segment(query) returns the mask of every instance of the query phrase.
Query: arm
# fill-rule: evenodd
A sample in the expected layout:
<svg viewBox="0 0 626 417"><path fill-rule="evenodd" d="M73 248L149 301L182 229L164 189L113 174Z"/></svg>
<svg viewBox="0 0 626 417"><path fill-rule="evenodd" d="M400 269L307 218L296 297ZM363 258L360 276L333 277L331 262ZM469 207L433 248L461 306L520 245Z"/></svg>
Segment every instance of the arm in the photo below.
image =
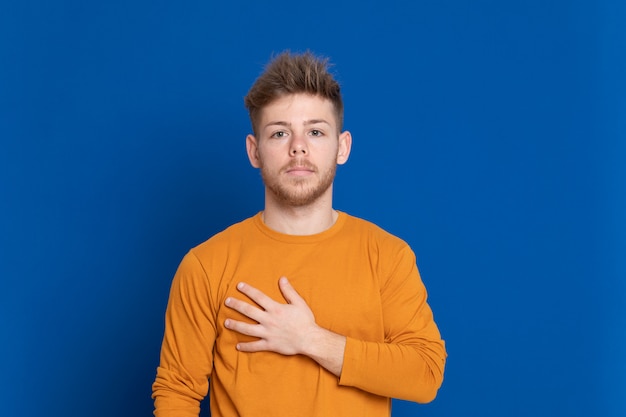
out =
<svg viewBox="0 0 626 417"><path fill-rule="evenodd" d="M226 305L254 320L258 324L250 324L230 319L225 322L226 327L237 332L258 338L255 342L241 343L236 348L248 352L271 351L287 355L303 354L309 357L338 377L340 385L353 386L375 394L421 402L431 401L442 383L446 352L426 299L426 291L419 277L412 252L408 247L400 252L381 269L387 272L381 291L385 336L384 343L358 340L333 333L316 325L313 314L305 302L283 277L278 284L288 304L278 303L250 285L241 283L237 288L262 308L231 297L226 300Z"/></svg>
<svg viewBox="0 0 626 417"><path fill-rule="evenodd" d="M173 280L166 315L165 330L157 376L153 385L154 413L156 417L198 417L200 410L200 402L208 393L208 381L212 368L212 352L215 336L214 310L209 295L208 281L200 263L193 253L189 253L182 261Z"/></svg>
<svg viewBox="0 0 626 417"><path fill-rule="evenodd" d="M383 311L385 338L384 343L379 343L348 338L346 348L343 371L340 381L341 385L354 386L381 395L423 403L432 401L442 383L446 357L445 346L433 318L433 314L427 302L427 293L418 272L413 252L407 246L399 250L396 254L385 259L386 263L381 265L381 271L388 271L385 280L381 285L381 298Z"/></svg>

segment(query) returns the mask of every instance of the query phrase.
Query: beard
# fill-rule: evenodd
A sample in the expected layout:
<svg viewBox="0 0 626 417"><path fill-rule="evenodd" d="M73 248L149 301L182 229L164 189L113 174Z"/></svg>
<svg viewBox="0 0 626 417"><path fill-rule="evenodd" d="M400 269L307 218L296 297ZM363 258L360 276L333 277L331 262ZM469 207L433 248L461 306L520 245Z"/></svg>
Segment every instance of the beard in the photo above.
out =
<svg viewBox="0 0 626 417"><path fill-rule="evenodd" d="M317 167L307 163L297 161L279 170L278 174L273 173L261 162L260 170L263 181L266 187L275 197L281 203L295 207L300 207L308 205L314 202L326 192L331 186L334 180L336 172L336 164L332 164L325 172L319 173ZM305 166L313 170L315 174L320 174L309 178L290 178L285 181L281 181L281 174L293 166Z"/></svg>

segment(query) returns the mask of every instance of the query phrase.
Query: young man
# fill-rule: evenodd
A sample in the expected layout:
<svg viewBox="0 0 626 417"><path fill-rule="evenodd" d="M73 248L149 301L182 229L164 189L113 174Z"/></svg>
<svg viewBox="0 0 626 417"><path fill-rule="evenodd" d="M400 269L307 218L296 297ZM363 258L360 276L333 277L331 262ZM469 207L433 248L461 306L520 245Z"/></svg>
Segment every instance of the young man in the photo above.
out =
<svg viewBox="0 0 626 417"><path fill-rule="evenodd" d="M246 137L247 153L252 166L260 169L265 186L265 209L255 216L234 225L195 248L184 257L173 280L167 311L161 359L153 389L156 417L199 416L199 403L209 392L212 417L309 416L390 416L391 397L426 403L433 399L442 382L446 353L416 267L415 256L406 243L370 223L332 209L332 187L337 164L346 163L353 143L350 133L342 130L343 108L339 85L327 71L326 61L309 53L294 55L285 52L274 59L252 87L244 101L250 114L254 134Z"/></svg>

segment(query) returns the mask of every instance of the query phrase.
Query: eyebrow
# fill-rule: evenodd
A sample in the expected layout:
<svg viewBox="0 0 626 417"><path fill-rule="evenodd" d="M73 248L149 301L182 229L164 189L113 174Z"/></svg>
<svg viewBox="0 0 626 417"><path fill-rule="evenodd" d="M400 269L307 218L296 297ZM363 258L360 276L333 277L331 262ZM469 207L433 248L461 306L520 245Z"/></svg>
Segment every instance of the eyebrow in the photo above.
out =
<svg viewBox="0 0 626 417"><path fill-rule="evenodd" d="M312 119L310 120L305 120L303 124L303 125L307 126L317 124L326 124L330 126L332 125L327 121L323 119ZM274 122L270 122L265 125L266 128L270 126L282 126L291 127L291 123L290 123L283 121L272 121Z"/></svg>
<svg viewBox="0 0 626 417"><path fill-rule="evenodd" d="M323 124L326 124L330 126L330 123L327 121L323 119L312 119L310 120L306 121L305 120L304 125Z"/></svg>

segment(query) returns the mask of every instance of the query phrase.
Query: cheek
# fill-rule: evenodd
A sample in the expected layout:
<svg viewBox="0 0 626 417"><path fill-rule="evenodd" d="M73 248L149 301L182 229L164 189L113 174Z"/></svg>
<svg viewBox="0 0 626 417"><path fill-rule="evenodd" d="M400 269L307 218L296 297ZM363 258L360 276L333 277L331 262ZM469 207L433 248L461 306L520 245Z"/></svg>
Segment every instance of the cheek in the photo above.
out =
<svg viewBox="0 0 626 417"><path fill-rule="evenodd" d="M276 146L264 146L266 147L257 148L256 153L257 159L265 164L273 165L274 164L279 164L283 159L282 155L286 154L285 150Z"/></svg>
<svg viewBox="0 0 626 417"><path fill-rule="evenodd" d="M263 150L257 150L256 155L259 168L271 168L272 166L276 166L280 165L279 159L273 154L271 150L265 149Z"/></svg>

